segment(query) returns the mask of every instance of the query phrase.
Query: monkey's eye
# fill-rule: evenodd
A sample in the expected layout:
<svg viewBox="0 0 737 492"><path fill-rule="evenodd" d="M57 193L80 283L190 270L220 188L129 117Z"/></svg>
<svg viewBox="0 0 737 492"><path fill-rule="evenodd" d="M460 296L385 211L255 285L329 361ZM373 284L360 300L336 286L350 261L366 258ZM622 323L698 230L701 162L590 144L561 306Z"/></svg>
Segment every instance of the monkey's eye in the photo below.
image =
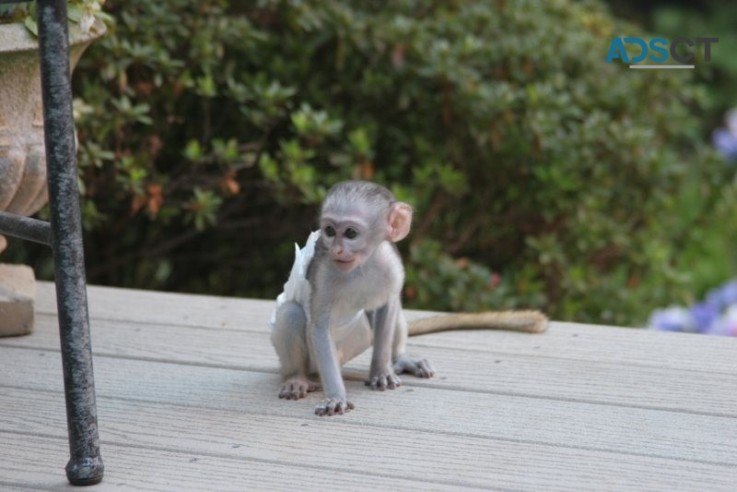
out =
<svg viewBox="0 0 737 492"><path fill-rule="evenodd" d="M326 228L325 226L324 232L327 237L333 237L337 234L336 233L335 229L331 226L327 226Z"/></svg>
<svg viewBox="0 0 737 492"><path fill-rule="evenodd" d="M358 231L353 228L349 228L345 230L344 235L347 239L353 239L357 237L358 235Z"/></svg>

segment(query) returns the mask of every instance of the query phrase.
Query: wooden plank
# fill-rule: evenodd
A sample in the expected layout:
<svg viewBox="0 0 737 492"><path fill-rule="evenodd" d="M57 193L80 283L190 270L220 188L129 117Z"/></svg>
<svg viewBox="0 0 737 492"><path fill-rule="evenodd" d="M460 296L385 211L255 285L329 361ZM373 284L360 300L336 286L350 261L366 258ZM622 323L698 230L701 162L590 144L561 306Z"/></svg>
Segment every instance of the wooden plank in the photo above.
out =
<svg viewBox="0 0 737 492"><path fill-rule="evenodd" d="M180 326L192 326L224 329L251 326L265 329L273 303L234 298L172 293L94 286L89 286L88 291L90 318L112 320L122 320L146 326L165 324ZM54 283L38 282L36 309L38 313L53 314L57 312Z"/></svg>
<svg viewBox="0 0 737 492"><path fill-rule="evenodd" d="M538 443L493 440L479 437L395 428L376 428L344 424L341 419L301 419L250 415L235 411L211 410L204 414L201 409L142 403L103 398L100 402L100 421L106 423L101 430L103 450L107 455L109 446L152 450L157 453L184 452L188 455L297 467L312 474L340 472L356 481L368 470L384 478L411 480L414 488L428 485L502 488L557 489L573 488L591 490L613 483L642 490L677 485L712 490L727 489L737 477L735 466L690 461L670 460L644 455L624 455L588 449L559 448ZM2 403L3 424L20 430L14 433L24 435L48 435L58 439L65 438L63 406L58 394L13 389Z"/></svg>
<svg viewBox="0 0 737 492"><path fill-rule="evenodd" d="M411 489L421 486L430 490L449 490L453 487L424 483L372 473L369 480L366 473L348 473L337 470L317 470L265 461L216 455L201 454L188 449L151 449L106 443L103 457L106 468L104 481L92 489L96 492L127 490L163 492L216 490L220 491L273 490L328 490L339 484L341 488L370 491L398 488ZM3 469L0 478L0 487L39 490L76 490L66 485L64 469L68 455L68 443L62 438L0 432L0 450L10 450L1 454Z"/></svg>
<svg viewBox="0 0 737 492"><path fill-rule="evenodd" d="M415 353L422 353L425 347L454 349L492 354L512 354L556 359L614 363L626 366L660 367L668 369L729 374L737 374L737 338L722 338L682 334L668 334L639 330L598 327L566 323L555 323L549 332L543 335L530 335L506 332L470 331L440 333L410 339L410 346ZM184 351L191 343L203 347L222 347L219 351L210 353L197 349L197 361L204 356L213 364L235 364L263 359L266 354L260 347L268 332L265 323L224 329L208 327L161 324L154 327L127 321L92 318L92 328L96 350L111 354L107 347L112 347L123 356L161 357L161 346L171 346L171 336L182 338ZM0 344L54 349L58 346L57 321L55 315L39 313L36 318L36 332L35 336L0 339ZM140 343L140 333L146 328L146 344ZM259 346L258 350L245 351L250 346ZM183 352L180 357L191 357ZM660 348L656 351L652 350L653 345ZM182 312L187 310L183 307L177 310ZM177 354L170 354L176 361Z"/></svg>
<svg viewBox="0 0 737 492"><path fill-rule="evenodd" d="M664 368L737 374L737 338L704 336L690 334L668 333L572 323L553 322L548 332L542 335L529 335L506 332L468 331L440 333L411 339L417 347L439 347L591 361ZM273 301L267 301L142 291L94 286L89 288L90 308L94 326L101 320L120 320L146 327L159 324L263 333L268 331L267 323L274 305ZM47 282L40 282L37 309L39 313L56 313L54 286ZM430 312L408 311L408 318L427 316Z"/></svg>
<svg viewBox="0 0 737 492"><path fill-rule="evenodd" d="M628 366L656 367L705 373L737 374L737 337L722 337L682 333L666 333L652 330L559 322L552 322L549 331L541 335L529 335L500 331L493 334L481 330L445 332L412 339L418 349L425 346L443 347L485 352L506 353L572 360L613 363ZM421 316L417 311L411 314Z"/></svg>
<svg viewBox="0 0 737 492"><path fill-rule="evenodd" d="M358 409L336 420L343 424L417 431L427 431L465 437L480 437L504 441L611 452L636 456L642 455L671 459L737 465L737 419L725 417L555 400L442 389L430 387L404 387L395 391L381 392L370 391L359 382L348 382L348 392ZM98 395L102 398L166 404L218 411L228 411L245 414L303 419L307 422L320 422L311 412L323 395L315 393L297 403L276 399L279 377L275 374L98 357L95 361ZM0 373L0 384L3 394L12 392L14 388L62 392L58 354L28 350L3 348L2 356L14 373Z"/></svg>
<svg viewBox="0 0 737 492"><path fill-rule="evenodd" d="M2 481L4 480L0 476L0 487L2 487L3 492L37 492L44 489L38 488L32 488L27 485L17 485Z"/></svg>
<svg viewBox="0 0 737 492"><path fill-rule="evenodd" d="M737 416L737 407L732 396L737 385L737 374L704 372L608 362L473 350L410 345L410 352L431 359L438 372L437 378L425 381L409 377L403 379L410 387L430 387L542 398L671 410L730 416ZM277 372L277 361L266 332L258 333L229 330L204 330L193 327L157 326L148 328L114 321L98 320L93 331L93 345L96 354L155 361L165 361L270 372ZM54 320L46 316L40 316L36 334L30 337L0 339L0 345L56 350L58 340ZM364 378L368 370L369 353L348 365L345 374L356 381ZM492 339L497 333L486 333Z"/></svg>

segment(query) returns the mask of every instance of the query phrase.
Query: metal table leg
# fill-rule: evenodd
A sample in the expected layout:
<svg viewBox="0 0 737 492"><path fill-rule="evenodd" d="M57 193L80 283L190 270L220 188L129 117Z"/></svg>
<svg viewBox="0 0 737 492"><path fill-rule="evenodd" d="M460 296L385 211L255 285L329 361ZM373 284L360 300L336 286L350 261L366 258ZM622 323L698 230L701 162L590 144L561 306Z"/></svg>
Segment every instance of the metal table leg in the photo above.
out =
<svg viewBox="0 0 737 492"><path fill-rule="evenodd" d="M61 345L71 458L66 467L67 478L74 485L96 484L102 480L104 467L100 453L90 338L78 183L76 162L69 59L69 50L66 0L39 0L37 4L45 130L45 139L49 187L49 201L51 214L52 246L54 257Z"/></svg>

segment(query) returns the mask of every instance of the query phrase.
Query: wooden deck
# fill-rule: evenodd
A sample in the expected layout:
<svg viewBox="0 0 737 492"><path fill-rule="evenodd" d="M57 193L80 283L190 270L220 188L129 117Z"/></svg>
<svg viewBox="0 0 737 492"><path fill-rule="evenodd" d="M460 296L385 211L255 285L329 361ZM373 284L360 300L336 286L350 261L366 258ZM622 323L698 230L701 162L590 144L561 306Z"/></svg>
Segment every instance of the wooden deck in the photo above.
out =
<svg viewBox="0 0 737 492"><path fill-rule="evenodd" d="M396 391L372 392L361 383L369 364L365 355L344 370L355 410L344 416L318 418L312 414L321 393L297 402L278 400L277 360L270 345L267 324L272 302L168 294L93 287L89 291L102 450L107 470L104 482L88 490L386 490L452 490L466 488L510 490L691 490L696 491L737 490L737 339L733 339L556 323L543 335L475 331L436 334L412 339L409 352L432 359L439 375L429 381L405 377L403 386ZM40 285L36 331L32 336L0 340L0 490L58 490L67 488L63 469L68 455L61 371L52 284Z"/></svg>

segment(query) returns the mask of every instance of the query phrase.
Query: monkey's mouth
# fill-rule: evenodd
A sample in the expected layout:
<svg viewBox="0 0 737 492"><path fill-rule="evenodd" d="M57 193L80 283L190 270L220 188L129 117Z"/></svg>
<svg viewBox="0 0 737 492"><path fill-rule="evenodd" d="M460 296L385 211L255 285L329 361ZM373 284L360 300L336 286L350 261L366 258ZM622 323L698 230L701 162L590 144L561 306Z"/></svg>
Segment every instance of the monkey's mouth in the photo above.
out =
<svg viewBox="0 0 737 492"><path fill-rule="evenodd" d="M334 258L333 260L336 265L340 270L344 271L348 271L352 269L355 263L355 258L348 259L344 259Z"/></svg>

